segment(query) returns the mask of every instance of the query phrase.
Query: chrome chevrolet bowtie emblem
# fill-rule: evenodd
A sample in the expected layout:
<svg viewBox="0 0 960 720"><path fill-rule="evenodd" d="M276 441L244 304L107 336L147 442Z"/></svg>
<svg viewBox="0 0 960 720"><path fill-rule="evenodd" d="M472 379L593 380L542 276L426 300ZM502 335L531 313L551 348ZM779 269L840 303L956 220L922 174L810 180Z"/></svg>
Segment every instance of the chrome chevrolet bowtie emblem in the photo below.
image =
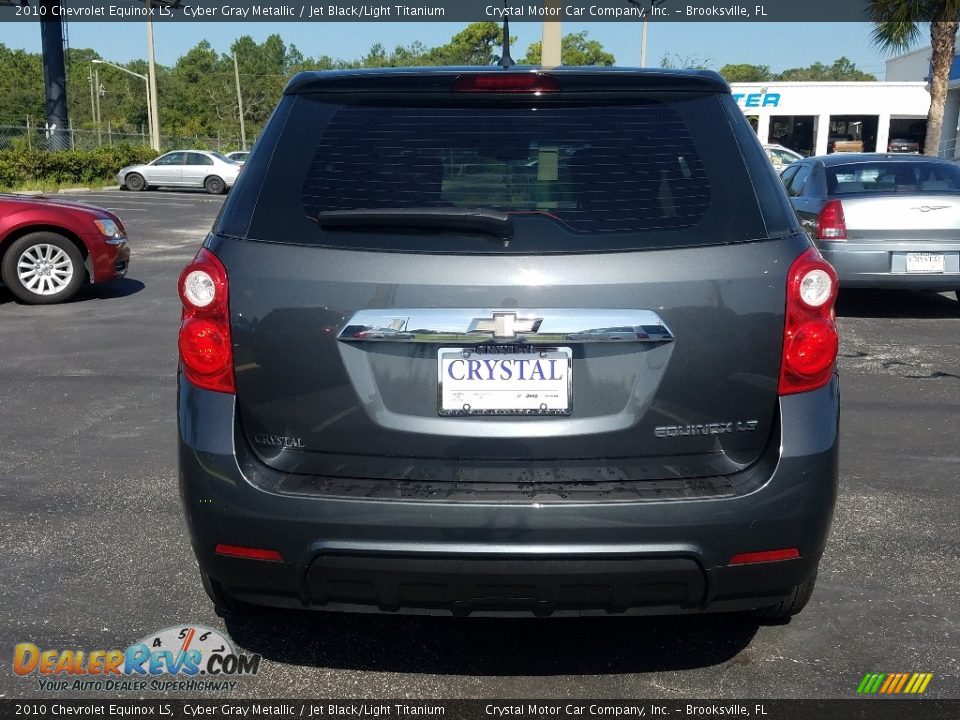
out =
<svg viewBox="0 0 960 720"><path fill-rule="evenodd" d="M492 332L495 338L506 339L515 339L518 333L528 333L537 332L543 318L519 318L514 312L494 312L492 318L473 318L468 332L480 332L485 333Z"/></svg>
<svg viewBox="0 0 960 720"><path fill-rule="evenodd" d="M921 211L925 213L934 210L945 209L951 206L944 205L934 206L926 205L922 205L924 206L914 207L910 209Z"/></svg>

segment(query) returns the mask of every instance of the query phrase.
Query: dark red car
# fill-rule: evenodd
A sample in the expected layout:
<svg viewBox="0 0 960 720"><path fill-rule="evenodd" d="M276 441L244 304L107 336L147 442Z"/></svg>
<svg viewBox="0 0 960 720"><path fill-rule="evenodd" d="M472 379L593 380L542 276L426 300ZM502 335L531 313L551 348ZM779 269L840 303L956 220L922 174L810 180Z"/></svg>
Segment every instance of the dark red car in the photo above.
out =
<svg viewBox="0 0 960 720"><path fill-rule="evenodd" d="M102 208L48 198L0 194L0 280L22 302L33 304L49 304L65 301L74 295L84 283L103 283L122 278L128 269L129 251L126 231L118 216Z"/></svg>

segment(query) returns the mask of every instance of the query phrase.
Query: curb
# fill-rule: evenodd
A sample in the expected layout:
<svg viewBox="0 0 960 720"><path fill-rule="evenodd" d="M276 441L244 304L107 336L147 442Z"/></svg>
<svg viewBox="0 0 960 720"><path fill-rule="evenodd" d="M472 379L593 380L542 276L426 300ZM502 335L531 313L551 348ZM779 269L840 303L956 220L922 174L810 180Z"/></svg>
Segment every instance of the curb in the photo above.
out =
<svg viewBox="0 0 960 720"><path fill-rule="evenodd" d="M111 186L96 187L92 188L88 187L68 188L53 191L30 190L11 191L11 194L26 196L57 195L63 195L67 194L99 192L113 190L120 191L116 186L110 185Z"/></svg>

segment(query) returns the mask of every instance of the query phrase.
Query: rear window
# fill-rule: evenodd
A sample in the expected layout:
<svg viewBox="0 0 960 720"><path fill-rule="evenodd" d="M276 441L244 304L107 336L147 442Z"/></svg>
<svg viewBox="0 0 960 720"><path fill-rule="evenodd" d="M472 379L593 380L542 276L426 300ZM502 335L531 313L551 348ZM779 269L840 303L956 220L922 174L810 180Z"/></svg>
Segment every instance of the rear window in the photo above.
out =
<svg viewBox="0 0 960 720"><path fill-rule="evenodd" d="M826 167L827 187L829 193L837 195L884 192L889 193L960 193L960 169L954 163L924 162L904 162L855 163Z"/></svg>
<svg viewBox="0 0 960 720"><path fill-rule="evenodd" d="M491 243L463 232L365 228L360 231L321 227L310 219L326 212L372 209L484 208L513 214L514 235L505 252L556 252L714 244L751 240L766 236L763 218L745 163L718 96L710 93L639 94L604 105L579 100L547 98L491 102L474 98L466 105L445 98L427 100L342 98L350 102L337 102L329 95L301 95L283 100L293 104L265 174L248 234L251 238L371 249L491 252ZM765 160L761 171L772 172Z"/></svg>
<svg viewBox="0 0 960 720"><path fill-rule="evenodd" d="M364 208L403 208L436 207L486 208L516 212L542 212L576 232L613 232L692 228L702 221L711 203L711 183L686 125L673 108L653 101L622 107L496 108L429 108L348 106L336 110L319 139L301 194L305 213Z"/></svg>

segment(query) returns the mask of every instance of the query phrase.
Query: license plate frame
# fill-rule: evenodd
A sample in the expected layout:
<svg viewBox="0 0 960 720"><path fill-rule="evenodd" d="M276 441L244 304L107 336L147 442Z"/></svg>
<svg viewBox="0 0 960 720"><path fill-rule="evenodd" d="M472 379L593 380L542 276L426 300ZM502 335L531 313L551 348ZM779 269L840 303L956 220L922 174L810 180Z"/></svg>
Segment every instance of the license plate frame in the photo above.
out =
<svg viewBox="0 0 960 720"><path fill-rule="evenodd" d="M905 259L905 269L907 273L914 274L943 274L945 271L945 254L940 252L907 252Z"/></svg>
<svg viewBox="0 0 960 720"><path fill-rule="evenodd" d="M440 348L437 353L438 415L449 417L498 416L570 416L573 410L572 374L573 354L570 347L534 347L519 345L493 345L462 348ZM503 360L511 360L510 374L536 374L535 363L540 360L539 378L503 379ZM468 378L470 360L480 361L480 366L473 365L477 377ZM459 360L468 361L450 373L449 364ZM499 383L501 387L481 386L479 382ZM498 377L484 380L480 375L491 375L496 373ZM519 360L531 361L521 366L515 363ZM499 361L491 367L484 361Z"/></svg>

